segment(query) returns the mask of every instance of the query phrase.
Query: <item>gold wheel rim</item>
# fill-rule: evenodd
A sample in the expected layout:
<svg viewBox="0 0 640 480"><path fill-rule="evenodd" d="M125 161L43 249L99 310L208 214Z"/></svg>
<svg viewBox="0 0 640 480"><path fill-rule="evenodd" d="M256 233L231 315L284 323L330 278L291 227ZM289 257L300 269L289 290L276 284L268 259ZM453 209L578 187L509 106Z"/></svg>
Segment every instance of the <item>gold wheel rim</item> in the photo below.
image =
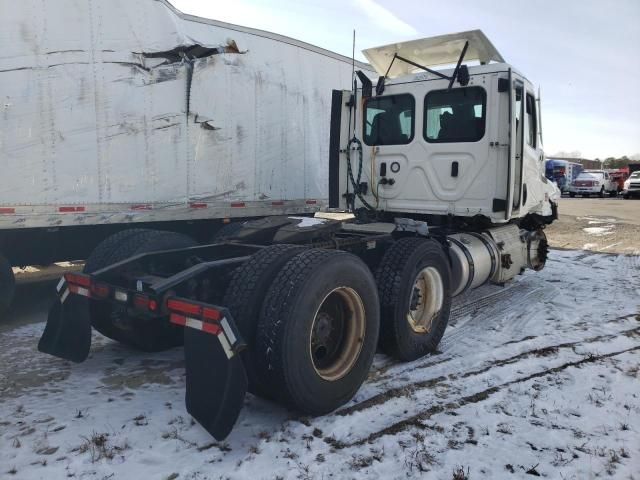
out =
<svg viewBox="0 0 640 480"><path fill-rule="evenodd" d="M350 287L339 287L334 289L326 295L315 314L311 329L309 340L309 354L316 373L325 380L330 381L338 380L349 373L358 359L363 344L366 326L364 305L358 293Z"/></svg>
<svg viewBox="0 0 640 480"><path fill-rule="evenodd" d="M430 266L425 268L419 272L415 278L406 315L406 319L413 331L420 334L429 333L433 326L433 322L441 311L444 299L444 289L441 275L435 267Z"/></svg>

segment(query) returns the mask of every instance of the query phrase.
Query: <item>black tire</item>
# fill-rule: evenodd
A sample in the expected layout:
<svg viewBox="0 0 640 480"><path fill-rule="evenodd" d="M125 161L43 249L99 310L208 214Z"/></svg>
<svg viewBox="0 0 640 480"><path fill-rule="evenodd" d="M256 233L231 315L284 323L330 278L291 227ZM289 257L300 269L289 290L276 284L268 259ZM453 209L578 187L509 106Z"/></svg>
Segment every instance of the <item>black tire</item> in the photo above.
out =
<svg viewBox="0 0 640 480"><path fill-rule="evenodd" d="M92 326L103 335L124 344L143 351L152 352L165 350L183 344L183 339L182 329L170 323L167 318L159 319L152 319L130 316L125 308L113 304L101 303L93 303L90 307ZM129 236L124 236L121 241L116 243L110 254L104 254L101 260L107 263L103 266L112 264L138 254L175 248L184 248L197 245L196 241L185 235L173 232L149 230L143 230Z"/></svg>
<svg viewBox="0 0 640 480"><path fill-rule="evenodd" d="M275 397L284 404L305 414L320 415L334 410L351 399L367 376L375 354L379 330L379 305L374 279L368 267L357 256L342 251L311 249L299 254L288 261L277 276L267 294L261 313L256 336L256 354L261 356L261 360L256 366L265 383L269 384ZM331 334L338 330L338 342L327 356L328 360L337 359L335 367L330 363L321 365L312 352L312 332L324 308L336 299L334 317L343 324L339 330L333 324L326 330ZM343 295L350 300L354 310L342 309ZM349 316L345 322L345 311Z"/></svg>
<svg viewBox="0 0 640 480"><path fill-rule="evenodd" d="M0 253L0 319L7 312L12 302L15 291L15 277L10 262Z"/></svg>
<svg viewBox="0 0 640 480"><path fill-rule="evenodd" d="M618 195L618 191L616 190L612 191L607 192L609 193L609 197L616 197Z"/></svg>
<svg viewBox="0 0 640 480"><path fill-rule="evenodd" d="M223 226L214 233L211 238L211 243L221 242L234 239L235 235L241 230L245 223L246 222L241 221L229 223Z"/></svg>
<svg viewBox="0 0 640 480"><path fill-rule="evenodd" d="M451 273L448 259L441 245L433 240L413 237L399 240L387 250L376 273L376 279L381 305L380 345L386 353L403 361L411 361L435 351L445 331L449 318L451 303ZM429 329L422 333L416 332L406 317L410 312L410 306L414 300L415 284L418 274L429 267L435 269L440 276L442 301L439 311L430 322Z"/></svg>
<svg viewBox="0 0 640 480"><path fill-rule="evenodd" d="M572 199L573 198L577 195L573 192L570 192L569 195Z"/></svg>
<svg viewBox="0 0 640 480"><path fill-rule="evenodd" d="M109 265L110 263L110 258L115 248L122 242L128 238L141 233L151 231L147 229L127 229L111 235L97 245L85 262L83 270L84 273L92 273Z"/></svg>
<svg viewBox="0 0 640 480"><path fill-rule="evenodd" d="M598 195L600 198L604 198L605 194L605 191L604 186L603 186L598 194Z"/></svg>
<svg viewBox="0 0 640 480"><path fill-rule="evenodd" d="M300 246L283 244L270 246L261 249L242 265L234 270L222 304L229 309L235 323L248 346L246 350L241 353L249 381L249 391L262 396L271 397L271 386L263 384L255 366L262 358L256 354L255 345L256 330L260 313L267 291L272 284L275 277L286 263L293 257L305 250L305 247Z"/></svg>

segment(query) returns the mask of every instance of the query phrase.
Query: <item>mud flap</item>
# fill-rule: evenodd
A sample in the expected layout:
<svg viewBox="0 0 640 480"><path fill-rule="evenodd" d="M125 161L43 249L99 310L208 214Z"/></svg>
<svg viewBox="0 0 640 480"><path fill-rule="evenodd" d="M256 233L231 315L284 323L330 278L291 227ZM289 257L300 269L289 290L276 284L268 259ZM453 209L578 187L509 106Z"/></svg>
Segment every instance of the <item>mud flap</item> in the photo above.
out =
<svg viewBox="0 0 640 480"><path fill-rule="evenodd" d="M217 440L223 440L231 431L243 406L245 396L248 386L247 376L240 355L232 354L231 358L216 335L192 328L184 328L184 344L186 375L186 403L187 411Z"/></svg>
<svg viewBox="0 0 640 480"><path fill-rule="evenodd" d="M83 362L88 356L91 344L91 328L88 301L85 297L71 294L57 300L50 310L44 332L38 343L38 351L78 363Z"/></svg>

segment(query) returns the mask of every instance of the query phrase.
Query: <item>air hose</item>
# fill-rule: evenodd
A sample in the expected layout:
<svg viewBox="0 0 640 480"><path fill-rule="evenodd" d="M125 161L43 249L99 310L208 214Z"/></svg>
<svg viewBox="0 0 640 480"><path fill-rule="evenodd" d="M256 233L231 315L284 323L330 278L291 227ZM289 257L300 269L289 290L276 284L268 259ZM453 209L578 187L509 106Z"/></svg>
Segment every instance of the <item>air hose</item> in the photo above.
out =
<svg viewBox="0 0 640 480"><path fill-rule="evenodd" d="M368 203L365 199L361 189L361 179L363 164L363 150L361 141L354 135L348 144L346 150L347 168L348 176L354 189L354 193L366 208L371 211L375 211L375 208ZM355 149L358 153L358 168L357 179L354 178L351 160L351 155L352 145L356 145Z"/></svg>

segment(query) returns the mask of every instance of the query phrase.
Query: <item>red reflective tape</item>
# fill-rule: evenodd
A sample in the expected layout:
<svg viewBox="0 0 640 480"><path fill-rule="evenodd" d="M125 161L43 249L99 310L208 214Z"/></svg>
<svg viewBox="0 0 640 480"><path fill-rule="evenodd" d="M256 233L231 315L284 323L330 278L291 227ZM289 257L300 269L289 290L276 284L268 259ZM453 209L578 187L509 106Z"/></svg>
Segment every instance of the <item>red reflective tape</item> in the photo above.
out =
<svg viewBox="0 0 640 480"><path fill-rule="evenodd" d="M182 315L171 313L170 318L170 322L175 324L178 325L184 326L186 323L186 317Z"/></svg>
<svg viewBox="0 0 640 480"><path fill-rule="evenodd" d="M86 207L82 206L63 206L58 208L58 211L62 213L79 212L84 212Z"/></svg>
<svg viewBox="0 0 640 480"><path fill-rule="evenodd" d="M1 207L0 210L0 214L14 214L15 212L15 208L5 207Z"/></svg>
<svg viewBox="0 0 640 480"><path fill-rule="evenodd" d="M204 307L202 313L203 318L209 319L212 320L220 320L221 316L221 314L218 310L208 307Z"/></svg>
<svg viewBox="0 0 640 480"><path fill-rule="evenodd" d="M221 332L221 328L216 324L207 322L202 322L202 330L205 332L217 335Z"/></svg>
<svg viewBox="0 0 640 480"><path fill-rule="evenodd" d="M232 202L231 205L231 207L238 208L246 207L245 202Z"/></svg>
<svg viewBox="0 0 640 480"><path fill-rule="evenodd" d="M152 209L152 205L148 204L140 204L136 205L131 205L130 208L132 210L150 210Z"/></svg>
<svg viewBox="0 0 640 480"><path fill-rule="evenodd" d="M207 208L209 206L205 203L199 203L195 202L190 204L190 208L199 209L203 208Z"/></svg>
<svg viewBox="0 0 640 480"><path fill-rule="evenodd" d="M286 203L283 201L274 201L270 204L273 206L282 206Z"/></svg>
<svg viewBox="0 0 640 480"><path fill-rule="evenodd" d="M83 286L89 288L91 284L90 277L85 275L72 273L65 273L64 276L67 282Z"/></svg>
<svg viewBox="0 0 640 480"><path fill-rule="evenodd" d="M182 301L174 299L169 299L167 302L167 308L171 310L175 310L184 313L200 316L202 311L201 306Z"/></svg>
<svg viewBox="0 0 640 480"><path fill-rule="evenodd" d="M306 204L313 205L311 204L315 204L318 202L315 200L306 200Z"/></svg>

